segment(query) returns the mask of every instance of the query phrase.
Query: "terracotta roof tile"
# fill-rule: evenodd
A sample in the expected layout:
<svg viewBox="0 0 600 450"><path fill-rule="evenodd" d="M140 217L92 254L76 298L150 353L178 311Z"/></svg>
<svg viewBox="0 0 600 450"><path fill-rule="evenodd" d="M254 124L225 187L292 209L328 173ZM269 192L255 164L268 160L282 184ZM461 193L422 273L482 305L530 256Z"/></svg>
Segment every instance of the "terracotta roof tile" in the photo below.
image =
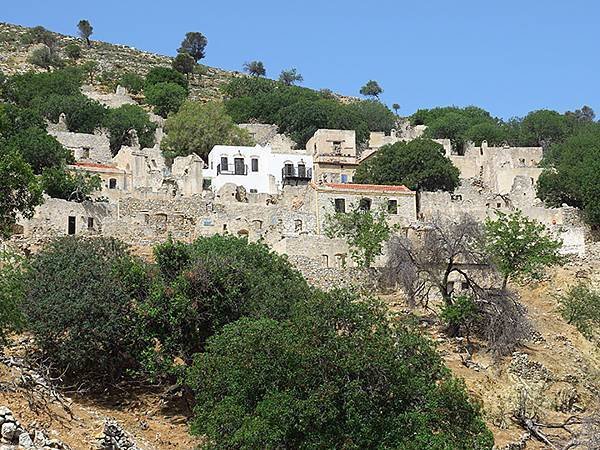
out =
<svg viewBox="0 0 600 450"><path fill-rule="evenodd" d="M108 171L123 172L123 170L111 165L102 164L98 163L86 162L76 162L72 165L77 168L81 168L100 169Z"/></svg>
<svg viewBox="0 0 600 450"><path fill-rule="evenodd" d="M324 186L329 187L333 189L340 190L365 191L395 192L414 192L403 185L383 185L363 184L341 183L325 183Z"/></svg>

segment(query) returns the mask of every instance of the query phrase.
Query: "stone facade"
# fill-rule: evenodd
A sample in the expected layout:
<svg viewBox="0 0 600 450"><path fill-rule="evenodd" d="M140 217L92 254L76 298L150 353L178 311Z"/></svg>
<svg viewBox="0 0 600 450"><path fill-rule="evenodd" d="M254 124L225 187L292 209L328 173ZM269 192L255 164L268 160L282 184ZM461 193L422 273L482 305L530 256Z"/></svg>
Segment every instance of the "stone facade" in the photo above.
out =
<svg viewBox="0 0 600 450"><path fill-rule="evenodd" d="M313 157L313 179L315 182L336 183L348 183L352 181L357 166L359 162L357 151L355 130L340 130L318 129L306 145L306 149Z"/></svg>

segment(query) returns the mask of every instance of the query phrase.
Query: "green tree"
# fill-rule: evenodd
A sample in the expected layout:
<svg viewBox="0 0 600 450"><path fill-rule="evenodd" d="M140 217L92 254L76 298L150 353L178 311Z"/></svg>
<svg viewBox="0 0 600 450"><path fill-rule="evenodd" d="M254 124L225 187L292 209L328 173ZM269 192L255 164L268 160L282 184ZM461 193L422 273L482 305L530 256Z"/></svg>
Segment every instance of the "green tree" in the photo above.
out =
<svg viewBox="0 0 600 450"><path fill-rule="evenodd" d="M82 54L80 46L74 43L71 43L66 46L65 47L65 53L69 59L75 61L80 59Z"/></svg>
<svg viewBox="0 0 600 450"><path fill-rule="evenodd" d="M188 371L187 380L196 396L195 416L191 425L192 433L207 436L206 448L335 448L358 449L397 448L410 450L425 449L492 449L493 438L483 421L479 407L469 401L464 385L452 377L430 343L402 322L388 320L386 308L372 301L362 300L345 291L315 294L310 300L296 303L290 320L257 319L245 318L225 327L222 332L210 339L206 352L197 355L193 367Z"/></svg>
<svg viewBox="0 0 600 450"><path fill-rule="evenodd" d="M296 68L292 68L287 70L282 70L279 77L279 81L287 86L291 86L297 83L302 83L303 79L302 75L298 72Z"/></svg>
<svg viewBox="0 0 600 450"><path fill-rule="evenodd" d="M110 144L113 155L116 155L123 145L128 146L132 145L130 132L132 129L136 131L141 148L148 148L154 146L156 125L150 121L147 113L140 106L126 104L117 108L109 109L105 121L105 125L110 135Z"/></svg>
<svg viewBox="0 0 600 450"><path fill-rule="evenodd" d="M145 85L148 86L168 82L177 84L187 89L188 83L185 76L183 74L172 68L160 66L158 67L154 67L147 73L145 81Z"/></svg>
<svg viewBox="0 0 600 450"><path fill-rule="evenodd" d="M392 106L392 108L394 111L397 116L398 114L398 112L400 108L400 105L398 103L394 103Z"/></svg>
<svg viewBox="0 0 600 450"><path fill-rule="evenodd" d="M89 21L84 19L83 19L79 21L77 26L80 37L85 40L88 47L91 47L91 44L90 37L93 33L93 28Z"/></svg>
<svg viewBox="0 0 600 450"><path fill-rule="evenodd" d="M16 222L17 215L21 215L25 218L32 218L35 207L39 205L43 202L42 192L39 183L32 170L19 152L8 148L0 141L0 179L3 181L0 184L0 236L7 237L10 235Z"/></svg>
<svg viewBox="0 0 600 450"><path fill-rule="evenodd" d="M7 140L5 144L7 148L20 153L33 170L34 174L41 174L43 168L58 166L66 162L72 161L72 155L70 151L62 146L54 137L49 135L45 130L38 128L30 128L19 132Z"/></svg>
<svg viewBox="0 0 600 450"><path fill-rule="evenodd" d="M562 242L554 238L543 224L534 219L530 219L523 215L521 210L511 213L504 213L496 210L496 219L488 218L485 223L485 250L491 257L503 278L502 288L505 288L509 279L521 279L526 276L539 279L546 267L559 263L562 259L559 254Z"/></svg>
<svg viewBox="0 0 600 450"><path fill-rule="evenodd" d="M48 72L53 67L61 67L62 63L58 55L54 54L48 46L42 44L38 46L31 51L27 59L28 62L39 67L47 70Z"/></svg>
<svg viewBox="0 0 600 450"><path fill-rule="evenodd" d="M145 86L144 93L146 102L154 107L153 109L156 114L166 118L169 113L176 112L180 107L187 97L187 93L186 89L177 84L168 82Z"/></svg>
<svg viewBox="0 0 600 450"><path fill-rule="evenodd" d="M8 342L8 338L11 333L21 331L24 324L24 319L20 309L21 303L25 289L25 284L23 278L22 266L24 262L23 259L16 254L3 250L0 254L0 348Z"/></svg>
<svg viewBox="0 0 600 450"><path fill-rule="evenodd" d="M144 79L136 73L128 72L120 76L118 83L127 89L127 91L133 94L139 94L144 87Z"/></svg>
<svg viewBox="0 0 600 450"><path fill-rule="evenodd" d="M75 68L64 68L66 69L56 70L50 73L35 73L31 72L12 76L6 81L4 88L4 93L7 100L21 107L29 107L35 98L46 97L53 94L62 95L76 95L80 94L81 79L81 74L79 70Z"/></svg>
<svg viewBox="0 0 600 450"><path fill-rule="evenodd" d="M420 191L435 191L439 190L452 191L460 184L459 171L445 155L443 147L439 144L427 139L416 139L408 142L398 142L392 145L387 145L378 150L373 156L360 164L355 173L354 181L358 183L375 184L404 185L413 190Z"/></svg>
<svg viewBox="0 0 600 450"><path fill-rule="evenodd" d="M205 48L207 44L207 39L202 33L198 32L187 32L182 42L181 46L178 50L178 53L186 53L193 57L196 62L205 57Z"/></svg>
<svg viewBox="0 0 600 450"><path fill-rule="evenodd" d="M543 161L546 168L538 179L537 188L538 196L551 206L560 206L564 203L582 210L584 217L589 224L596 225L600 224L600 165L600 125L592 124L583 128L563 142L552 145L545 156Z"/></svg>
<svg viewBox="0 0 600 450"><path fill-rule="evenodd" d="M174 59L172 63L172 67L177 71L185 75L189 80L189 74L193 73L194 68L196 64L196 62L193 57L188 54L189 53L178 53Z"/></svg>
<svg viewBox="0 0 600 450"><path fill-rule="evenodd" d="M162 143L163 151L167 157L186 156L194 152L206 160L208 154L215 145L252 145L252 139L246 131L239 128L226 113L222 103L211 102L204 104L198 102L186 101L180 108L178 112L167 119L165 126L166 136Z"/></svg>
<svg viewBox="0 0 600 450"><path fill-rule="evenodd" d="M153 346L151 361L163 361L154 367L169 369L174 359L179 358L189 364L194 354L202 350L207 338L227 324L244 316L280 318L287 317L293 304L307 296L310 290L300 273L291 266L285 257L279 256L260 243L249 243L246 239L216 235L211 237L201 238L191 244L169 241L156 247L155 255L159 273L151 295L139 306L146 325L147 335L155 338L160 344L160 350Z"/></svg>
<svg viewBox="0 0 600 450"><path fill-rule="evenodd" d="M33 334L37 347L56 373L64 373L65 381L81 383L88 382L115 382L129 370L138 368L139 353L143 347L136 332L136 317L134 311L139 286L145 283L145 273L140 263L130 256L125 245L115 239L102 237L88 238L68 236L56 239L32 257L26 275L26 290L22 305L29 331Z"/></svg>
<svg viewBox="0 0 600 450"><path fill-rule="evenodd" d="M600 339L600 292L593 289L590 285L583 282L579 282L568 289L568 291L558 296L559 308L560 313L570 324L574 324L583 335L590 339Z"/></svg>
<svg viewBox="0 0 600 450"><path fill-rule="evenodd" d="M98 102L90 99L82 94L65 96L63 95L52 94L46 97L39 97L34 100L32 107L38 111L47 119L55 123L58 122L61 113L65 113L67 127L69 131L81 133L92 133L103 125L108 109Z"/></svg>
<svg viewBox="0 0 600 450"><path fill-rule="evenodd" d="M361 101L356 101L342 107L351 113L356 113L366 125L369 131L382 131L388 133L395 127L397 117L391 112L387 106L380 102L375 100L365 100Z"/></svg>
<svg viewBox="0 0 600 450"><path fill-rule="evenodd" d="M262 61L258 61L254 60L256 61L252 61L244 63L243 67L244 71L248 73L249 75L258 77L266 75L266 71L264 65Z"/></svg>
<svg viewBox="0 0 600 450"><path fill-rule="evenodd" d="M509 136L506 128L495 123L491 122L482 122L472 126L465 132L464 137L466 141L472 141L476 146L481 146L482 141L487 141L488 144L492 146L501 146L509 141Z"/></svg>
<svg viewBox="0 0 600 450"><path fill-rule="evenodd" d="M547 148L550 144L561 141L569 132L567 122L564 116L555 111L547 110L539 110L531 112L523 119L522 124L524 131L532 135L536 144Z"/></svg>
<svg viewBox="0 0 600 450"><path fill-rule="evenodd" d="M31 128L36 128L43 129L45 124L41 115L36 110L29 108L23 108L7 103L0 103L0 139L7 139L15 135L24 130Z"/></svg>
<svg viewBox="0 0 600 450"><path fill-rule="evenodd" d="M91 199L91 194L101 189L101 178L97 175L93 175L84 171L71 170L63 166L64 167L48 167L43 170L41 178L41 184L45 193L53 198L59 198L70 201L82 202Z"/></svg>
<svg viewBox="0 0 600 450"><path fill-rule="evenodd" d="M391 231L387 221L387 215L384 210L374 211L367 210L363 205L357 205L349 213L341 212L336 212L325 217L325 234L330 238L341 238L346 240L350 249L350 253L352 258L359 267L370 267L377 256L380 256L383 252L383 244L389 239Z"/></svg>
<svg viewBox="0 0 600 450"><path fill-rule="evenodd" d="M378 99L380 94L383 93L383 89L380 86L377 81L371 80L370 80L363 86L362 86L360 90L360 94L364 96L374 97Z"/></svg>

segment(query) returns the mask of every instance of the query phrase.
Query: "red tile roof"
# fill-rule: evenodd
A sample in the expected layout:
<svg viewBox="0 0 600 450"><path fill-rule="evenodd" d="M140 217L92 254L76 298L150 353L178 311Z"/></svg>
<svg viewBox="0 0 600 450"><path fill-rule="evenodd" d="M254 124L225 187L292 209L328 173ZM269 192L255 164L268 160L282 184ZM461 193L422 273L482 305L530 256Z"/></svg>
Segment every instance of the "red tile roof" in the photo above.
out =
<svg viewBox="0 0 600 450"><path fill-rule="evenodd" d="M363 184L341 183L326 183L322 185L334 189L339 190L362 191L368 191L391 192L414 192L403 185L383 185Z"/></svg>

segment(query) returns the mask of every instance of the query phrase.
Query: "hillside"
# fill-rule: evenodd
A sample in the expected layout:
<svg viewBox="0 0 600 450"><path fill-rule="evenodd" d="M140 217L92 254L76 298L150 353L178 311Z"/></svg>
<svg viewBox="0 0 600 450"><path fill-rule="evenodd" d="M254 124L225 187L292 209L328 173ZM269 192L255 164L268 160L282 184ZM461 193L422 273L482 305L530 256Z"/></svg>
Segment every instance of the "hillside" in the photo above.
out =
<svg viewBox="0 0 600 450"><path fill-rule="evenodd" d="M82 57L79 64L92 60L99 63L99 74L103 73L112 78L116 78L120 73L133 72L143 76L154 66L171 66L171 57L142 51L125 45L117 45L95 40L92 41L92 47L88 49L82 39L55 33L58 43L59 53L63 52L64 47L70 43L75 42L82 47ZM27 62L27 57L31 46L24 44L21 40L30 28L0 22L0 70L7 75L26 72L31 70L40 71L40 69ZM190 95L192 99L207 101L220 98L219 88L233 76L239 76L238 72L229 72L221 69L200 65L202 73L194 75L190 80Z"/></svg>

